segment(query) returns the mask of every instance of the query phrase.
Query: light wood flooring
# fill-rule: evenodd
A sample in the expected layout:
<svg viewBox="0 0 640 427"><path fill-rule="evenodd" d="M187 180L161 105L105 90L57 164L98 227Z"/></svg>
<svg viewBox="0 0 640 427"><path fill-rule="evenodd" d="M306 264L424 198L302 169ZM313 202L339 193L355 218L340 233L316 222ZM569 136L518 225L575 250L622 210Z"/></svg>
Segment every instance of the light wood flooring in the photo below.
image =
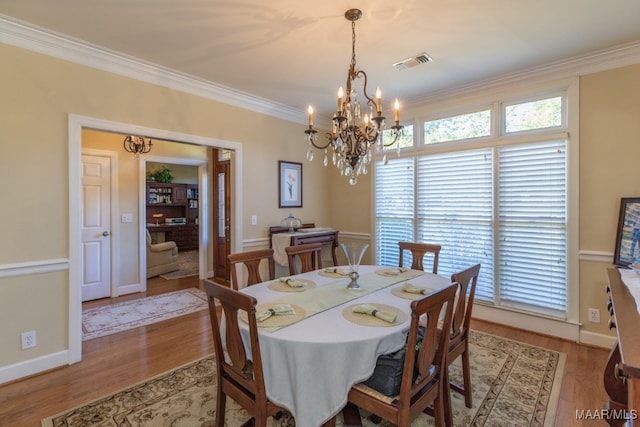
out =
<svg viewBox="0 0 640 427"><path fill-rule="evenodd" d="M42 419L121 389L213 353L208 311L204 310L199 312L119 333L83 342L82 361L73 365L60 368L22 380L0 386L0 426L39 426ZM600 410L607 398L602 381L602 374L608 354L607 350L581 345L504 326L474 320L471 325L474 329L562 352L568 355L556 419L556 426L607 426L606 422L598 420L592 421L576 420L576 410ZM196 276L190 278L167 280L158 277L149 280L147 292L114 299L108 299L85 303L85 307L94 307L201 285Z"/></svg>

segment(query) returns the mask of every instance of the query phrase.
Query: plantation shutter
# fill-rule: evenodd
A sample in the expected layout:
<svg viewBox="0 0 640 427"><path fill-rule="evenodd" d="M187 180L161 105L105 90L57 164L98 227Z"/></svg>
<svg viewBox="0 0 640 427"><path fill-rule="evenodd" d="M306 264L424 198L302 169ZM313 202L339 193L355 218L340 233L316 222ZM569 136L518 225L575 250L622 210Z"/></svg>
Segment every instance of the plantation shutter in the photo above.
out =
<svg viewBox="0 0 640 427"><path fill-rule="evenodd" d="M438 273L446 276L480 262L481 268L476 293L476 299L492 302L494 293L493 254L493 158L491 149L481 149L418 157L417 188L418 242L441 244L442 248L440 253Z"/></svg>
<svg viewBox="0 0 640 427"><path fill-rule="evenodd" d="M398 265L398 241L413 241L414 195L414 158L396 158L388 161L384 166L381 161L376 162L375 193L376 233L376 251L375 256L376 264L392 266Z"/></svg>
<svg viewBox="0 0 640 427"><path fill-rule="evenodd" d="M498 150L499 164L499 286L501 304L564 316L567 304L567 223L566 140L550 142L503 147Z"/></svg>

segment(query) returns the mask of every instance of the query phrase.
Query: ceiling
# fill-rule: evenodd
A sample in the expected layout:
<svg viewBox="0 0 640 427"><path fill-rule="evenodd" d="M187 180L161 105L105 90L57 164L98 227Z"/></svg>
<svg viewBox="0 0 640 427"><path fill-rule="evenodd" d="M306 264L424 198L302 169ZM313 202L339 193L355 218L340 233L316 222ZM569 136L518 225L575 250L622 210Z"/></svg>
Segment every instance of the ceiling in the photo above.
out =
<svg viewBox="0 0 640 427"><path fill-rule="evenodd" d="M343 17L346 9L359 8L364 14L356 24L356 56L358 67L368 74L371 95L379 85L383 92L383 110L389 111L395 97L408 104L430 95L623 45L640 41L640 0L446 0L353 1L349 0L325 0L321 2L294 0L247 0L243 1L203 0L121 0L98 1L78 0L1 0L0 15L24 22L191 76L303 111L312 103L321 114L331 114L336 108L337 87L344 86L351 57L351 24ZM399 72L392 63L426 52L434 60Z"/></svg>

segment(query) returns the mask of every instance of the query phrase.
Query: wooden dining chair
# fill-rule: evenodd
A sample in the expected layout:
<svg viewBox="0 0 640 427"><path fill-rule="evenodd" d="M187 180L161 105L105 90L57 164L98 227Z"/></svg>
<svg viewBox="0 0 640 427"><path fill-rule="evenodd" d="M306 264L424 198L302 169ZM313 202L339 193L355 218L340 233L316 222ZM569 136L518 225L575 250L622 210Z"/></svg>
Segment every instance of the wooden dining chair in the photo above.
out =
<svg viewBox="0 0 640 427"><path fill-rule="evenodd" d="M249 286L264 281L260 274L260 266L263 260L267 261L269 273L269 280L275 280L275 266L273 256L274 250L269 248L252 251L230 254L228 256L229 266L231 273L231 282L232 286L235 290L239 290L239 286L237 270L237 265L244 264L247 270L247 286Z"/></svg>
<svg viewBox="0 0 640 427"><path fill-rule="evenodd" d="M442 324L444 328L449 328L452 320L453 306L457 288L457 284L452 284L411 303L411 318L405 353L400 390L397 396L389 397L361 383L352 387L348 394L348 401L355 405L399 426L409 426L411 422L423 412L433 414L436 426L444 426L447 418L447 413L451 413L451 408L445 406L447 401L443 399L445 390L443 380L447 367L446 350L449 344L449 334L438 333L438 326L443 309ZM420 317L426 315L422 340L418 342ZM429 407L433 404L432 411Z"/></svg>
<svg viewBox="0 0 640 427"><path fill-rule="evenodd" d="M424 243L406 242L398 242L399 248L399 267L403 267L403 255L406 250L410 251L412 256L412 262L411 269L421 270L424 271L423 260L425 254L429 253L433 254L433 263L432 272L437 275L439 255L441 249L441 245Z"/></svg>
<svg viewBox="0 0 640 427"><path fill-rule="evenodd" d="M214 344L215 359L217 375L217 388L215 422L215 427L225 427L225 420L226 398L230 397L244 408L253 417L254 425L258 427L263 427L267 425L267 418L276 415L284 409L268 400L266 393L256 318L256 299L250 296L211 281L205 279L204 286L208 297L209 311ZM249 332L250 346L250 358L249 358L242 340L239 325L239 311L246 312ZM221 333L220 324L216 310L216 300L220 306L225 319L225 334Z"/></svg>
<svg viewBox="0 0 640 427"><path fill-rule="evenodd" d="M290 275L294 275L311 271L322 268L321 254L322 244L320 243L310 243L306 244L303 244L285 247L288 258L289 270ZM301 271L298 271L296 259L299 259L301 263Z"/></svg>
<svg viewBox="0 0 640 427"><path fill-rule="evenodd" d="M461 356L463 379L463 384L457 384L449 381L449 385L451 389L464 395L466 407L472 408L472 388L469 361L469 339L470 323L472 312L476 287L481 264L477 264L452 274L451 281L458 284L459 288L458 295L458 300L453 314L448 354L447 355L447 362L449 366L457 357Z"/></svg>

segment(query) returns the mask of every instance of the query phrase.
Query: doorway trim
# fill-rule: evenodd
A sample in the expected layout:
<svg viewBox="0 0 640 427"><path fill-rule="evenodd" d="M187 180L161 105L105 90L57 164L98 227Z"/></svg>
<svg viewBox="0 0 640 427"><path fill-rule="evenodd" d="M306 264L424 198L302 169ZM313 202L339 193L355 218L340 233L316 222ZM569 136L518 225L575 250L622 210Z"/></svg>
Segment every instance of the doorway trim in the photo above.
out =
<svg viewBox="0 0 640 427"><path fill-rule="evenodd" d="M82 312L81 289L82 271L81 236L80 229L82 210L81 200L82 132L83 128L101 131L126 134L136 134L151 138L194 144L214 148L224 148L232 150L236 153L232 158L234 194L234 218L235 224L242 224L243 205L242 200L242 164L243 155L241 143L170 131L161 129L144 127L135 125L73 114L69 114L68 119L69 193L69 299L68 364L79 362L82 358ZM233 249L242 247L243 231L241 226L233 230L231 243ZM203 234L207 227L201 227L200 243L202 244Z"/></svg>

